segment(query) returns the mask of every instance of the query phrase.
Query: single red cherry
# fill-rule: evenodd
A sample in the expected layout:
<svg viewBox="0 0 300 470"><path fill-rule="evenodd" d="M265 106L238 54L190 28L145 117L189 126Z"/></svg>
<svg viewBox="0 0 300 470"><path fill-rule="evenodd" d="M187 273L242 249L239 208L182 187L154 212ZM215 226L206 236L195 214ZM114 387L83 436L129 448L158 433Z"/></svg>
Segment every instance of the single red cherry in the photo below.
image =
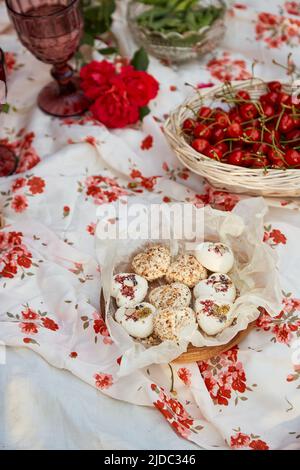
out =
<svg viewBox="0 0 300 470"><path fill-rule="evenodd" d="M263 102L261 105L263 113L263 115L267 118L269 118L275 115L275 109L273 105L267 102Z"/></svg>
<svg viewBox="0 0 300 470"><path fill-rule="evenodd" d="M278 81L269 81L267 85L269 90L272 92L276 92L277 93L281 91L282 87L281 83Z"/></svg>
<svg viewBox="0 0 300 470"><path fill-rule="evenodd" d="M247 91L243 90L241 90L236 93L236 97L238 100L249 101L251 99L250 95Z"/></svg>
<svg viewBox="0 0 300 470"><path fill-rule="evenodd" d="M198 116L202 118L207 118L211 116L213 112L213 111L210 107L204 106L203 106L199 109Z"/></svg>
<svg viewBox="0 0 300 470"><path fill-rule="evenodd" d="M246 121L253 119L258 115L258 111L254 104L252 103L244 103L246 104L242 104L239 109L240 110L240 114L243 120Z"/></svg>
<svg viewBox="0 0 300 470"><path fill-rule="evenodd" d="M196 123L193 119L189 118L184 121L182 126L183 130L187 133L191 133L195 127Z"/></svg>
<svg viewBox="0 0 300 470"><path fill-rule="evenodd" d="M265 168L269 166L270 164L270 163L267 157L265 156L258 158L253 161L252 168Z"/></svg>
<svg viewBox="0 0 300 470"><path fill-rule="evenodd" d="M288 165L294 167L299 168L300 166L300 152L294 149L288 149L285 154L285 159Z"/></svg>
<svg viewBox="0 0 300 470"><path fill-rule="evenodd" d="M292 106L292 97L288 94L284 92L280 92L282 93L279 93L279 97L278 100L279 104L284 105L290 107Z"/></svg>
<svg viewBox="0 0 300 470"><path fill-rule="evenodd" d="M284 154L281 152L275 149L271 148L269 148L268 153L268 157L271 162L276 164L280 161L282 161L284 164Z"/></svg>
<svg viewBox="0 0 300 470"><path fill-rule="evenodd" d="M207 156L213 159L220 161L223 155L223 153L220 148L215 147L217 146L211 146L207 153Z"/></svg>
<svg viewBox="0 0 300 470"><path fill-rule="evenodd" d="M253 149L254 153L258 154L259 155L267 155L268 151L270 147L265 143L257 143L253 145Z"/></svg>
<svg viewBox="0 0 300 470"><path fill-rule="evenodd" d="M247 167L251 165L253 161L253 158L250 152L246 152L242 150L235 150L229 154L228 157L228 162L229 164L238 166Z"/></svg>
<svg viewBox="0 0 300 470"><path fill-rule="evenodd" d="M229 124L229 118L228 114L224 111L218 111L214 116L214 118L216 122L220 127L224 128L228 126Z"/></svg>
<svg viewBox="0 0 300 470"><path fill-rule="evenodd" d="M201 123L197 124L194 130L194 136L197 138L203 138L208 140L210 139L212 135L212 131L211 127L209 127L203 124L204 123Z"/></svg>
<svg viewBox="0 0 300 470"><path fill-rule="evenodd" d="M227 143L225 142L219 142L214 145L215 150L216 149L218 149L223 153L221 154L225 154L228 150L229 148Z"/></svg>
<svg viewBox="0 0 300 470"><path fill-rule="evenodd" d="M280 95L272 90L264 95L265 99L266 102L274 106L279 102Z"/></svg>
<svg viewBox="0 0 300 470"><path fill-rule="evenodd" d="M242 136L243 131L242 127L239 123L235 122L233 122L227 129L227 135L232 138L237 138Z"/></svg>
<svg viewBox="0 0 300 470"><path fill-rule="evenodd" d="M200 138L193 140L192 144L191 144L194 149L198 152L200 153L204 153L210 146L209 142L206 139Z"/></svg>
<svg viewBox="0 0 300 470"><path fill-rule="evenodd" d="M239 113L239 111L237 107L233 107L229 112L228 115L231 123L236 122L240 123L240 125L243 121Z"/></svg>
<svg viewBox="0 0 300 470"><path fill-rule="evenodd" d="M289 143L289 145L298 146L300 145L300 129L294 129L286 134L286 139L283 140L291 141L293 141Z"/></svg>
<svg viewBox="0 0 300 470"><path fill-rule="evenodd" d="M272 130L264 132L263 137L263 141L270 144L274 144L278 145L280 137L280 135L278 131L274 129L272 129Z"/></svg>
<svg viewBox="0 0 300 470"><path fill-rule="evenodd" d="M245 129L244 133L247 139L248 140L252 141L256 141L260 140L261 133L258 129L254 127L250 127L250 128Z"/></svg>
<svg viewBox="0 0 300 470"><path fill-rule="evenodd" d="M244 143L241 139L241 141L232 141L231 144L231 149L234 150L243 150L244 148Z"/></svg>
<svg viewBox="0 0 300 470"><path fill-rule="evenodd" d="M284 133L287 133L293 130L295 126L294 120L293 119L288 113L284 113L281 118L279 125L279 130Z"/></svg>
<svg viewBox="0 0 300 470"><path fill-rule="evenodd" d="M224 139L225 138L226 130L223 128L218 126L213 129L211 139L213 142L217 142Z"/></svg>

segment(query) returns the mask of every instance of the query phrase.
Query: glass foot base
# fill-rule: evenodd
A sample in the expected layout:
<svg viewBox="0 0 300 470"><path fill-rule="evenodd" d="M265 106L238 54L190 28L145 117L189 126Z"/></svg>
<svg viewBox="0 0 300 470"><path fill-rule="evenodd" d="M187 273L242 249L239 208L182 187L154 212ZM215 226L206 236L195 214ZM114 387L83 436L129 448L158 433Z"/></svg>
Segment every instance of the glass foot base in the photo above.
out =
<svg viewBox="0 0 300 470"><path fill-rule="evenodd" d="M41 110L50 115L58 117L68 117L80 115L84 113L88 109L90 104L88 99L84 95L79 86L79 78L73 77L68 84L68 90L64 93L61 92L57 82L54 81L45 86L41 91L38 97L38 104Z"/></svg>
<svg viewBox="0 0 300 470"><path fill-rule="evenodd" d="M0 144L0 177L12 175L16 170L18 162L18 159L14 153L14 152L4 145Z"/></svg>

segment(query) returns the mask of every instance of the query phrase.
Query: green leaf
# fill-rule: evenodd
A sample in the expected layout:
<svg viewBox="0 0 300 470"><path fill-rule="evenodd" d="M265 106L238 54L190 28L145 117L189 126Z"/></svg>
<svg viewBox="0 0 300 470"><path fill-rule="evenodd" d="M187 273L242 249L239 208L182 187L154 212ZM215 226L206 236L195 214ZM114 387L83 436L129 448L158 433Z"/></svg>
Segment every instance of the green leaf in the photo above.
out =
<svg viewBox="0 0 300 470"><path fill-rule="evenodd" d="M92 46L94 45L94 37L90 34L86 32L85 32L82 39L82 44L86 44Z"/></svg>
<svg viewBox="0 0 300 470"><path fill-rule="evenodd" d="M0 104L1 108L1 112L2 112L7 114L8 113L10 109L10 105L7 103L5 103L1 105Z"/></svg>
<svg viewBox="0 0 300 470"><path fill-rule="evenodd" d="M141 107L139 111L140 120L142 121L150 112L150 108L147 106L143 106L145 107Z"/></svg>
<svg viewBox="0 0 300 470"><path fill-rule="evenodd" d="M149 59L147 54L144 48L143 47L138 50L135 53L131 61L131 64L136 70L145 71L148 69L149 63Z"/></svg>
<svg viewBox="0 0 300 470"><path fill-rule="evenodd" d="M110 55L118 53L118 49L115 47L106 47L108 48L103 48L98 50L99 53L103 55Z"/></svg>

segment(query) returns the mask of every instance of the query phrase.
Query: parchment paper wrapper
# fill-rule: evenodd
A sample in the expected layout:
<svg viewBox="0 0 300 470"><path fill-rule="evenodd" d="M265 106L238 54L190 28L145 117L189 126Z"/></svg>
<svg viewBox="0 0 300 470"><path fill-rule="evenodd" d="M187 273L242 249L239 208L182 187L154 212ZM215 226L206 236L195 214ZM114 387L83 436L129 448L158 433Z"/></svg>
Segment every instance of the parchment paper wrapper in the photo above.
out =
<svg viewBox="0 0 300 470"><path fill-rule="evenodd" d="M230 275L239 291L240 295L234 303L234 310L237 317L234 324L216 336L210 337L198 330L191 335L189 329L182 330L179 344L170 341L166 341L154 346L146 346L130 337L122 327L115 321L113 316L116 309L115 303L110 296L110 290L112 275L118 272L131 272L130 263L133 255L144 249L147 244L159 243L159 240L126 239L122 240L105 240L98 238L96 230L96 251L102 274L102 286L105 303L106 322L112 338L118 345L123 355L119 375L126 375L137 369L156 363L168 363L186 351L189 343L199 347L223 345L227 343L259 316L258 307L264 307L271 316L276 316L281 308L281 290L276 266L277 256L273 249L263 242L264 228L263 219L268 209L262 197L242 200L231 213L215 210L208 206L196 210L203 211L204 219L204 241L220 241L229 245L233 250L235 257L235 263ZM168 240L160 241L169 246L174 257L180 249L185 240ZM142 198L135 197L127 201L129 205L138 203L147 205L147 201ZM105 206L101 206L100 220L102 224L105 218L109 219ZM127 222L121 216L117 222L121 233ZM203 234L198 234L195 239L199 243L203 241ZM172 224L172 219L164 218L163 225ZM143 216L148 217L146 208Z"/></svg>

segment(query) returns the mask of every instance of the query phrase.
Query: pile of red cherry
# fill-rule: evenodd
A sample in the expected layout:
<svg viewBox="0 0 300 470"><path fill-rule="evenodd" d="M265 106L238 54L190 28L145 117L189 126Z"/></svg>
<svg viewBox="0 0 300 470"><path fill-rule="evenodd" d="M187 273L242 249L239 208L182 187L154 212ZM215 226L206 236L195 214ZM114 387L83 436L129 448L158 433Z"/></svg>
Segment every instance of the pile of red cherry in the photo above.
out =
<svg viewBox="0 0 300 470"><path fill-rule="evenodd" d="M281 83L277 81L267 83L267 93L263 94L258 100L253 100L247 91L241 90L229 97L225 92L222 101L232 104L228 112L220 107L214 108L206 106L201 107L194 119L185 119L182 128L191 145L196 151L220 162L243 167L254 168L300 168L300 102L293 99L291 95L283 91Z"/></svg>

